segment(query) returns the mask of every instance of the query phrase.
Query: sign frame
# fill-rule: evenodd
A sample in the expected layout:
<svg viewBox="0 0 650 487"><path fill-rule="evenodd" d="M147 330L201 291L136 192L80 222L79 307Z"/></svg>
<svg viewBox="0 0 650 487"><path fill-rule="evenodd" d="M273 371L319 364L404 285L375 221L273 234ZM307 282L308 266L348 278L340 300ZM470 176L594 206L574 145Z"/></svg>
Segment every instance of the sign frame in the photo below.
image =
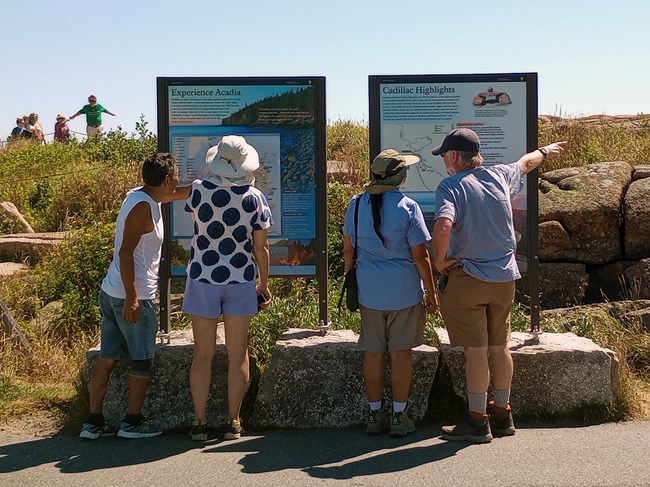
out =
<svg viewBox="0 0 650 487"><path fill-rule="evenodd" d="M271 277L295 277L308 276L318 278L319 306L319 327L326 327L328 323L327 268L327 197L325 76L299 76L295 77L157 77L158 139L158 152L173 152L172 141L170 135L171 130L170 99L170 87L231 87L245 87L251 89L267 89L289 87L313 87L313 125L313 160L305 162L314 171L310 182L313 192L313 242L316 248L312 259L314 266L297 266L286 273L276 274L271 266ZM170 328L170 296L171 278L176 277L183 277L172 271L172 257L173 225L172 204L163 204L163 219L165 223L165 233L160 266L160 329L168 335ZM278 185L279 199L288 190L281 181ZM230 133L239 135L237 127L246 129L247 125L232 125L233 129ZM187 110L191 111L193 107L189 104ZM283 170L277 169L279 175ZM279 159L278 166L283 162ZM279 219L280 215L273 217Z"/></svg>

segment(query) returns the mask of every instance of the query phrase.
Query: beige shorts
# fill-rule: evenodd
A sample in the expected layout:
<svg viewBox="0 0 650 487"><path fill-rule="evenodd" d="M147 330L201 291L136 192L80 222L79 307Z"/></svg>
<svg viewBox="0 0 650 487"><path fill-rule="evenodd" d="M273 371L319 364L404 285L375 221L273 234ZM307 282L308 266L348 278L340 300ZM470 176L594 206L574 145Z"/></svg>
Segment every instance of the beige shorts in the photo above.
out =
<svg viewBox="0 0 650 487"><path fill-rule="evenodd" d="M411 349L424 343L423 334L426 318L426 313L423 304L419 303L411 307L399 310L375 310L360 305L361 325L361 331L358 343L367 352L379 353L389 351Z"/></svg>
<svg viewBox="0 0 650 487"><path fill-rule="evenodd" d="M103 129L101 125L97 126L93 126L87 125L86 129L88 138L89 137L97 137L102 135L103 133Z"/></svg>
<svg viewBox="0 0 650 487"><path fill-rule="evenodd" d="M452 345L461 345L467 347L481 347L506 345L510 338L510 313L514 298L515 286L515 281L497 283L482 281L468 275L460 268L455 268L449 271L448 282L446 287L440 298L440 308L449 336Z"/></svg>

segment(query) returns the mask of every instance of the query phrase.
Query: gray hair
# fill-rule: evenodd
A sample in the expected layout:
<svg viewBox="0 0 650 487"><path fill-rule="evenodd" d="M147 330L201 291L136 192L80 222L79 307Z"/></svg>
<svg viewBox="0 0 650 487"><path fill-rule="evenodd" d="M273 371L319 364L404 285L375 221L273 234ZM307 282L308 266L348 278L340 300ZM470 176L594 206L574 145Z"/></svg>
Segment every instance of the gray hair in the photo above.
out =
<svg viewBox="0 0 650 487"><path fill-rule="evenodd" d="M463 169L471 169L480 166L483 162L483 158L480 153L476 152L468 151L457 151L460 159L460 164Z"/></svg>

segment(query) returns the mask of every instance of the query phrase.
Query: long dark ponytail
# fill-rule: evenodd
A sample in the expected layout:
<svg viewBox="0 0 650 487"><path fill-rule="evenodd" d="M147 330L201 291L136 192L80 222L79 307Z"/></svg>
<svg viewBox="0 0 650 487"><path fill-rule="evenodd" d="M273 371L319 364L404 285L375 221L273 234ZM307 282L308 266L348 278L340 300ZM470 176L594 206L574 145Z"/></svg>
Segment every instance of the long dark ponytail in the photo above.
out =
<svg viewBox="0 0 650 487"><path fill-rule="evenodd" d="M378 194L370 194L370 200L373 219L373 226L377 237L381 240L382 244L385 248L388 248L386 244L385 239L381 233L381 210L383 203L383 192Z"/></svg>

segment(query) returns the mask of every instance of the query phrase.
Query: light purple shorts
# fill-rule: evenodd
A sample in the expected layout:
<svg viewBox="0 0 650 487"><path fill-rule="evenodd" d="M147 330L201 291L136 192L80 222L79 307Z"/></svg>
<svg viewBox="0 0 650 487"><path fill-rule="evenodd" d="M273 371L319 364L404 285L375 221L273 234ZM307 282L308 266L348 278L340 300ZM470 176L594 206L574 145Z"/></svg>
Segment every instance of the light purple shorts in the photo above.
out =
<svg viewBox="0 0 650 487"><path fill-rule="evenodd" d="M254 281L239 283L220 285L205 283L187 277L182 307L183 312L208 318L217 318L221 315L234 316L251 316L257 313L258 307L256 293L256 285Z"/></svg>

